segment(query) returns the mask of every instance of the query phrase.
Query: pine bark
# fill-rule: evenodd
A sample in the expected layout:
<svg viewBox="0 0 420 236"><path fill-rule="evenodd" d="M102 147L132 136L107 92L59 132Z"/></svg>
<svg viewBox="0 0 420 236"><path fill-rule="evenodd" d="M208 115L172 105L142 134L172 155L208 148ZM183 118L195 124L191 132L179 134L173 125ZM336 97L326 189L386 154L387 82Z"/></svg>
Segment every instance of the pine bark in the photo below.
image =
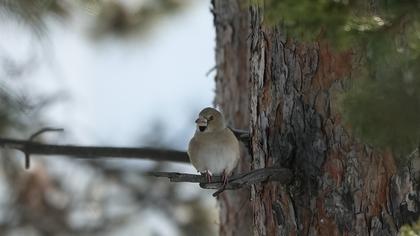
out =
<svg viewBox="0 0 420 236"><path fill-rule="evenodd" d="M336 53L322 40L304 44L286 36L282 28L263 25L264 7L252 6L239 0L213 0L214 23L216 28L216 61L217 67L215 104L219 106L233 127L249 129L251 136L249 155L245 150L238 171L277 166L291 168L295 174L292 185L284 186L269 182L254 185L248 189L223 193L220 198L220 235L396 235L402 225L416 220L419 215L419 193L415 178L418 173L412 165L396 167L393 155L389 152L374 149L358 141L343 123L337 104L338 97L344 91L347 83L358 70L358 52L350 51Z"/></svg>

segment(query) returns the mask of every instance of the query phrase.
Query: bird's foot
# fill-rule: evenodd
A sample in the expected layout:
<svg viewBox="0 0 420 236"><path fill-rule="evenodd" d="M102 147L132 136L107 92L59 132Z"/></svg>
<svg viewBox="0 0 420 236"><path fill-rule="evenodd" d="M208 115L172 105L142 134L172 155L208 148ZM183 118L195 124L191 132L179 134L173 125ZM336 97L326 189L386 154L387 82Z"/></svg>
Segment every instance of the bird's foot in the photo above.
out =
<svg viewBox="0 0 420 236"><path fill-rule="evenodd" d="M212 178L213 174L208 170L207 170L201 174L205 175L206 178L208 183L212 182Z"/></svg>
<svg viewBox="0 0 420 236"><path fill-rule="evenodd" d="M223 171L221 178L222 178L222 185L220 189L219 189L214 193L213 194L214 197L219 197L217 196L225 190L228 183L228 180L229 174L225 172L227 171Z"/></svg>
<svg viewBox="0 0 420 236"><path fill-rule="evenodd" d="M228 174L224 171L223 170L222 177L222 188L225 188L228 182L228 178L229 174Z"/></svg>

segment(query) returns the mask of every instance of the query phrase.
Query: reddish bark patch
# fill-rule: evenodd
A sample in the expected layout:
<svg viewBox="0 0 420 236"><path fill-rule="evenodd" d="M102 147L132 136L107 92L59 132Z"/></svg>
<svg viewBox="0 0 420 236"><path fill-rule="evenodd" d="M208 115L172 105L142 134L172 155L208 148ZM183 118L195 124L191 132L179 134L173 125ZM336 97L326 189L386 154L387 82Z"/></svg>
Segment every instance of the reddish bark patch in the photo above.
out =
<svg viewBox="0 0 420 236"><path fill-rule="evenodd" d="M364 157L366 161L361 163L364 166L369 166L369 168L363 170L363 178L364 186L362 194L363 203L364 203L363 209L367 209L367 217L370 221L374 216L381 216L381 213L387 205L389 193L389 184L392 176L395 172L395 165L391 154L386 152L384 153L378 153L376 152Z"/></svg>
<svg viewBox="0 0 420 236"><path fill-rule="evenodd" d="M335 53L330 50L328 43L320 42L319 45L319 63L317 72L314 77L312 82L314 86L318 87L320 90L329 89L334 81L339 80L350 73L352 68L352 52L348 51L339 53Z"/></svg>
<svg viewBox="0 0 420 236"><path fill-rule="evenodd" d="M273 95L272 97L271 90L271 80L269 79L265 79L264 81L264 85L262 91L262 95L260 104L265 107L261 107L261 110L265 111L269 110L267 108L270 104L271 106L272 100L271 102ZM270 74L272 74L267 72L271 70L266 70L266 75ZM265 65L268 66L268 65L269 64Z"/></svg>
<svg viewBox="0 0 420 236"><path fill-rule="evenodd" d="M385 169L389 177L390 177L395 174L397 170L394 158L392 152L389 150L385 151L384 150L383 156L382 156Z"/></svg>
<svg viewBox="0 0 420 236"><path fill-rule="evenodd" d="M274 124L271 126L274 127L276 129L281 129L283 122L283 99L279 99L278 106L277 104L276 110L276 114Z"/></svg>
<svg viewBox="0 0 420 236"><path fill-rule="evenodd" d="M316 200L316 208L318 211L318 213L315 219L315 226L318 233L318 235L326 235L330 236L335 235L340 235L339 232L338 228L335 221L333 217L327 215L324 204L325 202L325 195L329 193L322 193Z"/></svg>
<svg viewBox="0 0 420 236"><path fill-rule="evenodd" d="M326 173L333 179L336 184L337 187L341 184L342 180L343 172L343 167L342 162L340 158L340 154L335 151L331 151L328 155L323 167L325 173Z"/></svg>
<svg viewBox="0 0 420 236"><path fill-rule="evenodd" d="M275 235L276 233L276 225L275 220L273 214L273 208L272 204L276 198L277 197L275 185L270 183L265 186L263 191L261 201L263 202L265 209L266 213L265 211L266 229L267 235Z"/></svg>

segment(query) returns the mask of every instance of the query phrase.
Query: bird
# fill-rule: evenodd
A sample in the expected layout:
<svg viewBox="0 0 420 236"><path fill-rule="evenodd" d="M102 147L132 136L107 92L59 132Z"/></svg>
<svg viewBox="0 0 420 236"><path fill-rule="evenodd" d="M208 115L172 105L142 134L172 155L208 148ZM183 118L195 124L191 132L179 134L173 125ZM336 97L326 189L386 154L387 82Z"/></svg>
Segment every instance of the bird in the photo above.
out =
<svg viewBox="0 0 420 236"><path fill-rule="evenodd" d="M199 114L195 122L196 124L196 130L194 135L191 139L189 143L187 152L191 163L201 174L206 176L208 182L211 182L211 177L214 175L222 176L223 187L225 187L228 182L228 178L237 164L240 158L240 145L235 135L227 126L223 115L217 110L210 107L205 107Z"/></svg>

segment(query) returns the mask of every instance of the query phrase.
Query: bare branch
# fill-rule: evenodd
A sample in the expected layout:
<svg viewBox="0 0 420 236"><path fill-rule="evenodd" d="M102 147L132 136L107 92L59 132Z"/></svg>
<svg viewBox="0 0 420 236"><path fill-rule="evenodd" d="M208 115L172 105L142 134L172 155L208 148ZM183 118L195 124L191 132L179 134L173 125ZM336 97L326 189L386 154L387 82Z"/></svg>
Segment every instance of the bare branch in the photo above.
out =
<svg viewBox="0 0 420 236"><path fill-rule="evenodd" d="M139 148L119 147L95 146L56 145L50 144L42 144L33 140L42 133L54 131L63 131L63 129L53 128L48 127L42 129L30 136L29 140L23 140L4 138L0 138L0 147L14 149L22 151L25 155L25 164L26 168L29 168L30 160L30 155L36 154L45 155L58 155L75 156L82 159L109 158L129 158L148 159L158 161L168 161L188 163L189 159L187 153L184 151L146 147ZM249 135L248 131L235 129L231 128L238 139L248 146L249 140Z"/></svg>
<svg viewBox="0 0 420 236"><path fill-rule="evenodd" d="M140 148L118 147L92 146L55 145L47 144L43 144L33 141L20 140L4 138L0 138L0 147L19 150L26 154L31 155L37 154L46 155L57 155L74 156L78 158L85 159L110 158L124 158L147 159L158 161L166 161L181 162L185 163L190 161L189 160L187 153L183 151L165 149L146 147Z"/></svg>
<svg viewBox="0 0 420 236"><path fill-rule="evenodd" d="M226 186L222 189L222 180L220 176L212 176L212 182L207 182L206 176L199 175L182 173L170 172L150 172L149 174L156 177L167 177L172 182L183 182L200 183L200 187L207 189L220 189L212 195L216 196L222 192L226 189L237 189L254 184L266 181L274 181L279 182L282 184L289 184L292 178L292 174L291 170L284 168L278 168L270 167L268 168L264 168L251 171L246 173L240 174L230 177L228 182Z"/></svg>

